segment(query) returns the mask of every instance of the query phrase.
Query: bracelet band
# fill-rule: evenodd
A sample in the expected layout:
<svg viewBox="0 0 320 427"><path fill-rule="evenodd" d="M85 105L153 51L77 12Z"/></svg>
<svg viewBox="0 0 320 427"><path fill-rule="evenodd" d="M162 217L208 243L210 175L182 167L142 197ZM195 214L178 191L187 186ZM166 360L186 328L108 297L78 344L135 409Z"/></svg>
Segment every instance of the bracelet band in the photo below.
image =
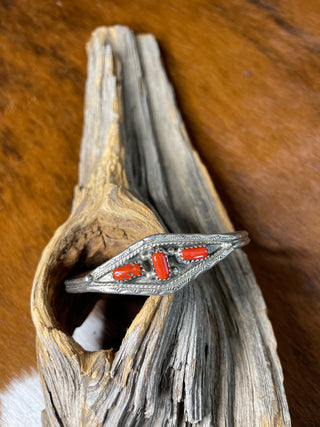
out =
<svg viewBox="0 0 320 427"><path fill-rule="evenodd" d="M150 295L163 295L176 292L201 273L209 269L222 260L236 249L248 244L250 240L246 231L221 234L157 234L146 237L132 245L85 276L80 278L65 281L66 291L70 293L80 293L93 292L119 294Z"/></svg>

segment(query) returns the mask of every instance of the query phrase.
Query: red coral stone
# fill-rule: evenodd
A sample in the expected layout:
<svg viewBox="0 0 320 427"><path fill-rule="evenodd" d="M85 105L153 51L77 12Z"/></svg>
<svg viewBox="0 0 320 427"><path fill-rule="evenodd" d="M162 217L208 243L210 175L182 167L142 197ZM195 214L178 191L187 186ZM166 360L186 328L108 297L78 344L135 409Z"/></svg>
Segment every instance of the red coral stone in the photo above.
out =
<svg viewBox="0 0 320 427"><path fill-rule="evenodd" d="M141 268L139 264L132 263L120 267L113 270L113 277L115 280L122 281L130 279L137 276L141 275Z"/></svg>
<svg viewBox="0 0 320 427"><path fill-rule="evenodd" d="M163 280L167 279L170 275L170 272L167 259L165 254L161 252L157 252L152 255L152 259L154 268L157 276L159 279Z"/></svg>
<svg viewBox="0 0 320 427"><path fill-rule="evenodd" d="M203 247L196 247L183 249L181 252L181 257L185 260L191 261L192 260L200 260L206 258L208 255L208 250L206 247L202 246Z"/></svg>

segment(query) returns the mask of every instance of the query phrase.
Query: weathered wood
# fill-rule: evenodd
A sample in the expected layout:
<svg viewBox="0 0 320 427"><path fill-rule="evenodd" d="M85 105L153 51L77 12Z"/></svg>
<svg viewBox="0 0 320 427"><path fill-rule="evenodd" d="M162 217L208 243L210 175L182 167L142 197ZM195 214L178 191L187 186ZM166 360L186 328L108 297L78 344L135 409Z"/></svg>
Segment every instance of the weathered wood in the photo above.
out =
<svg viewBox="0 0 320 427"><path fill-rule="evenodd" d="M53 425L183 425L187 424L255 426L262 425L291 425L283 385L282 371L276 352L276 345L263 300L245 255L240 251L178 293L164 297L149 297L131 324L117 352L112 349L90 353L84 350L71 336L75 327L83 322L99 296L67 295L64 291L63 282L66 277L94 267L146 235L162 231L211 233L231 230L231 225L205 169L191 146L175 103L173 92L162 66L158 46L152 36L141 36L137 38L125 27L97 29L88 45L88 74L85 117L80 164L79 181L70 218L56 233L44 252L35 277L32 299L32 316L37 329L37 351L46 403L46 414L42 418Z"/></svg>

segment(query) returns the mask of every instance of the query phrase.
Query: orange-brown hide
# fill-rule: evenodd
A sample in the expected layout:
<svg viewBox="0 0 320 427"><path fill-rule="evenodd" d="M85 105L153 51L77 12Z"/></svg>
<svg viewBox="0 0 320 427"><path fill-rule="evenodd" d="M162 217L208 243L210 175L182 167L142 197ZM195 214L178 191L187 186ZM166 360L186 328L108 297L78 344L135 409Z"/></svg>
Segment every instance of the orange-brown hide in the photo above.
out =
<svg viewBox="0 0 320 427"><path fill-rule="evenodd" d="M320 66L320 3L315 0L249 0L145 1L63 0L46 2L34 1L0 0L0 276L0 386L4 387L10 378L35 365L34 331L29 312L30 291L34 272L42 250L54 231L68 216L76 182L86 70L85 44L94 28L100 25L126 24L136 32L153 33L160 43L169 75L174 85L180 107L193 142L210 172L236 227L250 231L252 243L247 251L266 300L278 343L280 357L284 371L286 392L294 426L316 425L319 416L320 350L319 218Z"/></svg>

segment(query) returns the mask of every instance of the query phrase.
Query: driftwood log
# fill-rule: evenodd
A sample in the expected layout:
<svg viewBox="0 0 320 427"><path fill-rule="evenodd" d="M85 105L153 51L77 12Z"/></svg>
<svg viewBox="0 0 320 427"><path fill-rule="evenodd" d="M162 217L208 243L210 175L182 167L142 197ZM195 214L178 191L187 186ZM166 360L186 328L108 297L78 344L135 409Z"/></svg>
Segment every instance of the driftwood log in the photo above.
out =
<svg viewBox="0 0 320 427"><path fill-rule="evenodd" d="M63 280L91 269L147 235L164 232L209 233L232 231L232 226L205 169L191 145L175 102L174 94L165 73L156 41L151 35L135 37L128 28L118 27L96 29L88 45L88 75L84 126L79 169L79 180L70 217L57 231L44 251L35 276L32 298L32 314L37 332L37 354L46 406L42 419L46 426L145 425L290 426L290 418L283 386L282 370L276 352L276 344L264 302L245 254L240 250L177 293L163 297L106 296L103 302L105 309L105 338L102 350L90 352L78 344L72 336L75 328L82 324L102 296L94 294L69 295L65 292ZM115 312L120 319L121 327L113 329Z"/></svg>

